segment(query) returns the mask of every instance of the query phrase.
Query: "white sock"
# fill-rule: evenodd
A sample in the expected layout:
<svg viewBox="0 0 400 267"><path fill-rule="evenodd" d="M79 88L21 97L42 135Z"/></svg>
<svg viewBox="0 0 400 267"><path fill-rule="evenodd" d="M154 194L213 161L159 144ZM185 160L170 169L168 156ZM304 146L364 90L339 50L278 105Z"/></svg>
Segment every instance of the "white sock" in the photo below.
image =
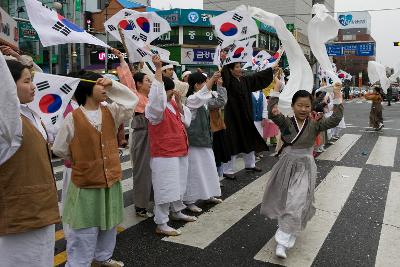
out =
<svg viewBox="0 0 400 267"><path fill-rule="evenodd" d="M175 231L177 230L173 228L167 225L169 224L165 223L163 224L158 224L158 227L160 230L169 232L171 231Z"/></svg>

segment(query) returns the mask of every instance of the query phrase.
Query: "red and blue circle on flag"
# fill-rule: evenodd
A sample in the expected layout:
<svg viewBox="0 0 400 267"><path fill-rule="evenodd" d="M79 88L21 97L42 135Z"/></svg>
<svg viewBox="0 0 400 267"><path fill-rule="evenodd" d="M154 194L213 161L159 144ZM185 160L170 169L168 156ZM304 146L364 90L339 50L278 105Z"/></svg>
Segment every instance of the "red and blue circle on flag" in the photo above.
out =
<svg viewBox="0 0 400 267"><path fill-rule="evenodd" d="M65 25L67 27L73 31L78 32L84 32L84 30L78 26L62 16L58 14L57 13L59 21Z"/></svg>
<svg viewBox="0 0 400 267"><path fill-rule="evenodd" d="M232 57L235 58L239 58L241 57L243 52L244 52L245 48L243 47L238 47L234 52Z"/></svg>
<svg viewBox="0 0 400 267"><path fill-rule="evenodd" d="M143 17L140 17L136 19L136 22L139 27L146 33L149 33L150 31L150 23L147 18Z"/></svg>
<svg viewBox="0 0 400 267"><path fill-rule="evenodd" d="M227 23L223 23L220 27L220 30L222 34L229 37L232 36L236 35L238 31L238 29L235 24L229 22L225 22Z"/></svg>
<svg viewBox="0 0 400 267"><path fill-rule="evenodd" d="M124 30L132 30L134 29L134 25L130 22L127 20L121 20L118 25Z"/></svg>
<svg viewBox="0 0 400 267"><path fill-rule="evenodd" d="M56 94L47 94L42 97L39 102L39 107L42 112L47 114L56 112L60 109L62 104L62 100L60 96Z"/></svg>

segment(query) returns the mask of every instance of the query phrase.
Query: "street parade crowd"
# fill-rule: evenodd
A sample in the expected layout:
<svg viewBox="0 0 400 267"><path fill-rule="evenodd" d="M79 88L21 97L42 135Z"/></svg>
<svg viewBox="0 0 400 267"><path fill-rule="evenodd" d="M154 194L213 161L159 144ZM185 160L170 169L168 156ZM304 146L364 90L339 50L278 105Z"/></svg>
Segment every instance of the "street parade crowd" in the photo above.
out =
<svg viewBox="0 0 400 267"><path fill-rule="evenodd" d="M189 223L195 222L197 218L186 214L187 209L193 213L202 213L199 202L222 203L220 179L235 180L235 163L239 156L244 159L246 172L263 172L256 164L256 160L266 156L263 152L273 149L279 160L273 167L265 189L260 213L269 219L276 219L279 226L275 236L277 256L283 258L296 241L296 236L304 229L315 213L313 202L317 171L314 157L325 150L325 145L333 145L345 127L343 112L342 83L331 77L321 79L321 88L312 91L304 77L309 66L296 64L303 60L294 58L292 52L299 48L297 43L279 31L284 51L288 54L290 73L279 67L280 55L272 60L263 62L263 66L249 75L243 76L242 63L249 63L248 56L229 63L231 48L221 47L221 53L215 54L222 68L214 73L205 73L201 70L184 72L180 81L174 71L174 63L161 54L149 53L140 60L139 70L134 69L116 48L110 50L121 60L117 70L119 81L111 80L100 74L83 70L71 72L62 79L77 80L75 89L58 118L59 123L46 123L32 107L41 84L33 82L42 72L28 56L20 55L8 47L1 47L0 64L2 79L0 90L0 266L53 266L55 225L62 222L67 244L67 266L125 266L122 262L112 258L116 243L117 227L122 221L124 209L121 181L122 175L119 147L128 146L131 160L136 216L154 217L155 234L170 236L180 235L181 231L170 226L169 220L177 220ZM381 91L378 87L375 92L365 97L373 101L370 120L372 128L383 128ZM54 155L64 160L63 185L60 211L51 160ZM249 13L242 11L225 12L224 17L239 12L242 17L260 16L261 11L248 9ZM130 132L129 140L125 140L124 125L129 125ZM300 73L295 66L307 69ZM300 82L295 90L292 89L295 82ZM279 21L274 26L279 30Z"/></svg>

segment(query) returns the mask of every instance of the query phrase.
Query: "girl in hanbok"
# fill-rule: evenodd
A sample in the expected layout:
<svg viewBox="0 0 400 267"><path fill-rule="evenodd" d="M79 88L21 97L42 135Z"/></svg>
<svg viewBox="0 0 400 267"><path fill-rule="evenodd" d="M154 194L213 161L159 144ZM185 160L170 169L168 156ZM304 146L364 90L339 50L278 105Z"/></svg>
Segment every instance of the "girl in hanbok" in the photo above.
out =
<svg viewBox="0 0 400 267"><path fill-rule="evenodd" d="M224 87L219 86L217 96L211 92L213 85L221 76L219 72L215 73L207 82L206 76L199 72L197 72L189 75L189 87L186 105L191 111L192 115L192 120L190 126L187 130L188 134L189 146L188 156L189 160L188 179L184 201L188 209L194 212L200 212L203 210L195 205L196 201L201 200L207 200L214 203L220 203L223 201L217 198L221 195L219 181L219 177L215 163L214 154L212 148L212 134L210 130L210 124L209 107L218 108L222 107L225 103L224 96L226 96L226 91Z"/></svg>
<svg viewBox="0 0 400 267"><path fill-rule="evenodd" d="M75 98L80 106L67 115L53 145L53 153L62 158L71 160L72 173L63 210L63 223L68 224L67 247L68 261L66 267L85 266L124 266L124 263L111 259L116 243L116 226L122 222L123 216L123 199L121 182L122 174L118 148L117 133L119 125L132 117L134 109L138 101L138 97L127 87L118 82L107 79L96 73L82 71L71 75L81 80L74 94ZM114 103L105 106L100 105L109 97Z"/></svg>
<svg viewBox="0 0 400 267"><path fill-rule="evenodd" d="M377 131L381 130L384 126L383 123L382 108L383 110L382 105L381 103L383 99L381 92L381 89L378 87L374 87L374 92L370 94L366 94L365 97L366 100L371 100L372 104L369 119L369 123L370 127L372 127Z"/></svg>
<svg viewBox="0 0 400 267"><path fill-rule="evenodd" d="M316 136L321 132L337 126L341 120L343 115L343 106L341 103L341 84L335 84L334 89L334 107L332 116L327 119L323 118L317 121L310 120L310 114L312 110L312 96L308 91L302 90L295 93L292 99L292 107L294 114L293 118L282 115L276 106L279 100L279 89L277 86L271 96L268 107L269 117L280 128L284 144L280 154L280 158L276 165L272 169L270 178L267 183L261 207L261 214L271 219L277 219L279 227L275 235L275 238L277 242L276 255L282 258L286 258L286 249L293 247L297 235L305 228L307 223L313 216L315 212L315 207L313 206L314 196L314 190L316 181L317 171L313 155L313 147Z"/></svg>

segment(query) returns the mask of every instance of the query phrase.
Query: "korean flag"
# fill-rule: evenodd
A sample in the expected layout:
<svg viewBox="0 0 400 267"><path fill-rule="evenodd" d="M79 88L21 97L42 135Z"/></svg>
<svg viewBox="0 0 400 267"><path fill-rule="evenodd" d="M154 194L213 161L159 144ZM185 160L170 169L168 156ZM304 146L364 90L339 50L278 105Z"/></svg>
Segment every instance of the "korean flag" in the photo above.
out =
<svg viewBox="0 0 400 267"><path fill-rule="evenodd" d="M55 125L60 117L62 117L63 113L71 99L80 81L80 79L56 75L47 74L37 72L39 73L35 73L33 82L36 87L36 93L33 101L27 105L41 117L45 125Z"/></svg>
<svg viewBox="0 0 400 267"><path fill-rule="evenodd" d="M39 35L41 43L44 47L61 44L72 43L86 43L106 47L110 47L99 39L88 33L83 29L59 14L54 10L48 7L44 4L36 0L24 0L30 22Z"/></svg>
<svg viewBox="0 0 400 267"><path fill-rule="evenodd" d="M210 19L211 24L214 26L214 31L220 46L224 48L232 44L236 40L241 40L258 34L259 32L257 25L255 21L248 13L248 12L242 9L237 9L233 11L229 11L217 16Z"/></svg>
<svg viewBox="0 0 400 267"><path fill-rule="evenodd" d="M118 40L121 41L121 38L119 33L118 28L122 29L124 34L126 43L132 42L139 47L143 47L147 44L149 44L154 40L171 30L168 22L164 19L154 12L138 12L127 9L123 9L116 14L111 18L104 23L106 30Z"/></svg>
<svg viewBox="0 0 400 267"><path fill-rule="evenodd" d="M253 57L253 45L256 40L255 38L251 38L249 39L238 41L236 41L230 46L225 59L223 63L223 65L240 62L239 63L252 61Z"/></svg>

